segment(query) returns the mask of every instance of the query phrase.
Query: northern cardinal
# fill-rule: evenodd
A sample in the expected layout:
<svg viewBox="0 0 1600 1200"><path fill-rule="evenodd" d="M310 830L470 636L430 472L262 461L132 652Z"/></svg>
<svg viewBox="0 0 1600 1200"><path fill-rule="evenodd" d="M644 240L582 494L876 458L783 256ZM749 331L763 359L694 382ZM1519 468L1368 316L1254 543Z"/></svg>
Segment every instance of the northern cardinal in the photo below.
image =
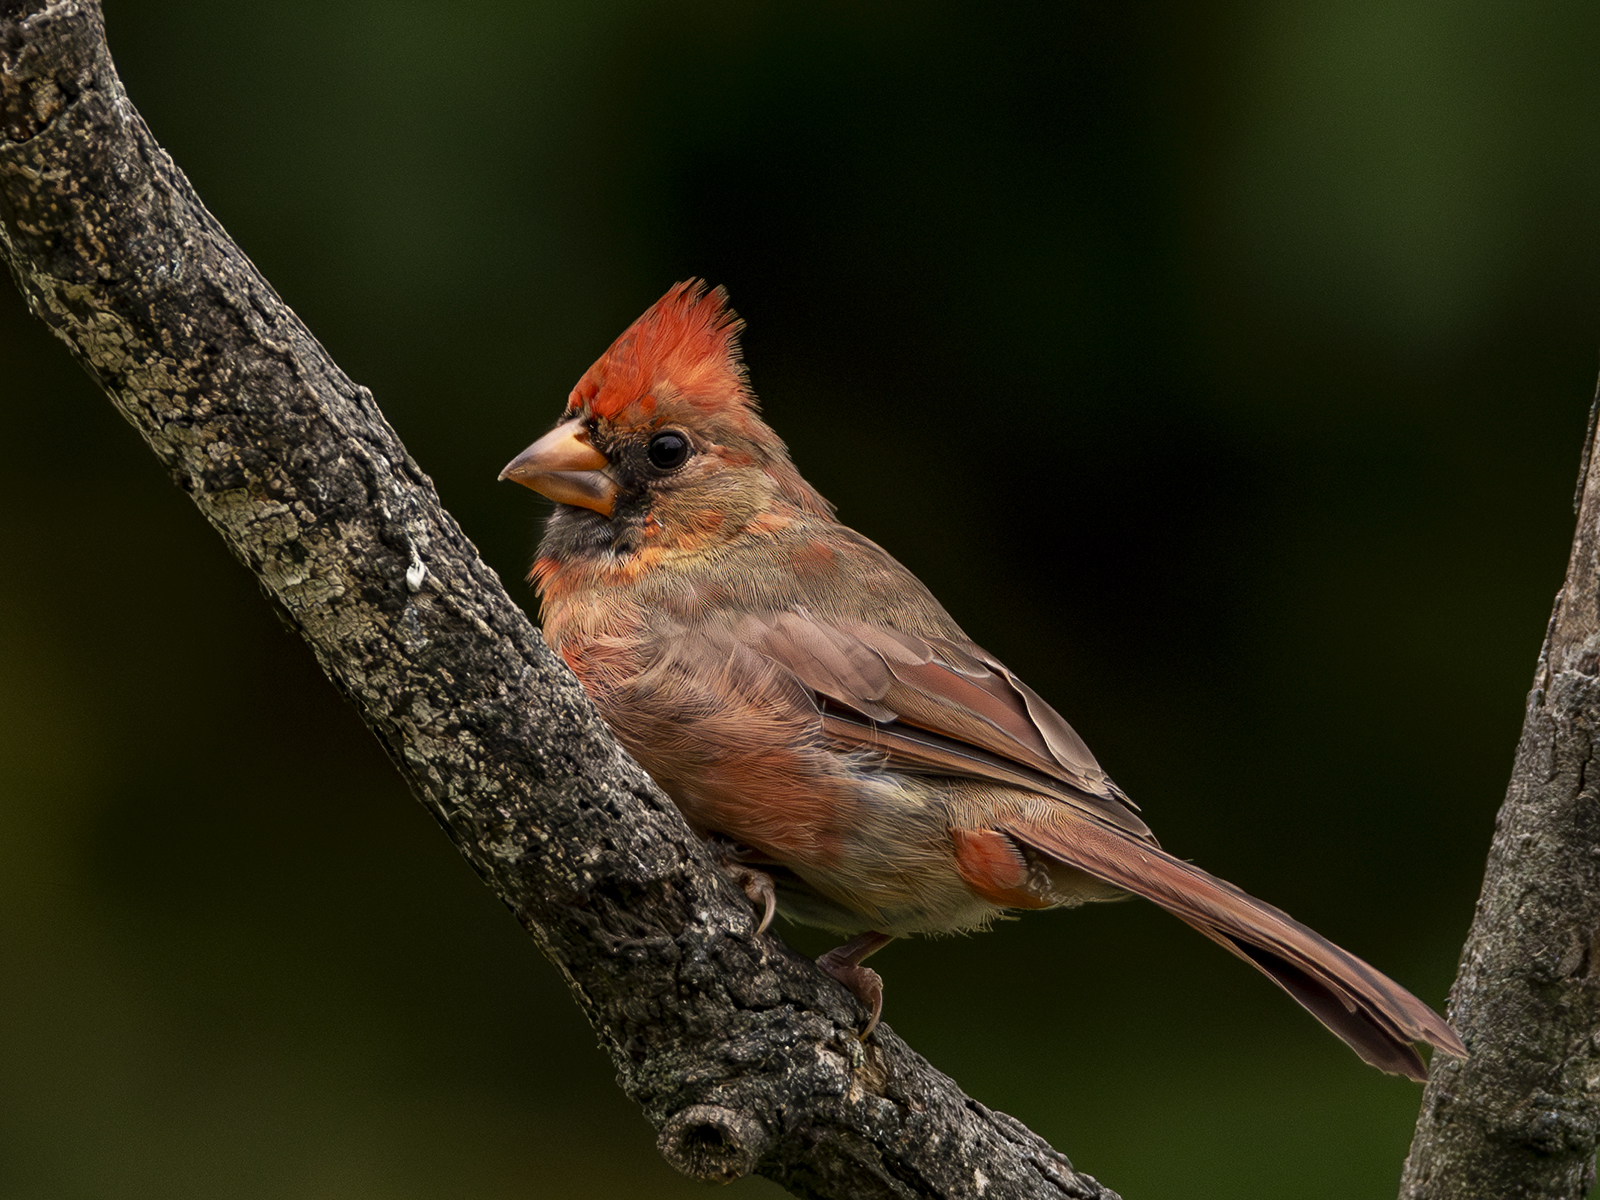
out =
<svg viewBox="0 0 1600 1200"><path fill-rule="evenodd" d="M994 657L973 643L916 577L877 545L835 520L832 507L799 475L778 435L759 417L736 340L742 325L723 292L693 280L676 285L623 333L577 383L558 422L501 473L557 502L529 576L541 596L544 631L620 740L704 836L715 838L753 896L791 918L851 936L817 964L856 993L870 1011L865 1038L881 1012L881 979L861 961L895 937L981 929L1007 910L1071 906L1135 893L1154 902L1263 972L1373 1065L1423 1081L1427 1072L1415 1041L1464 1057L1466 1050L1447 1022L1396 983L1292 918L1163 850L1066 720Z"/></svg>

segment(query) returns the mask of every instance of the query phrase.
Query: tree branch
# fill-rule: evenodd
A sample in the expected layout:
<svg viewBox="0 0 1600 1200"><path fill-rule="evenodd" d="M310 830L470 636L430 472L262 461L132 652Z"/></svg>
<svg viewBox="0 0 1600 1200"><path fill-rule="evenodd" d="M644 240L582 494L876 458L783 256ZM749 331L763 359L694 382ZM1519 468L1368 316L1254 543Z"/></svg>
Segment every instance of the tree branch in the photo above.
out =
<svg viewBox="0 0 1600 1200"><path fill-rule="evenodd" d="M577 686L477 554L362 387L352 384L228 237L151 135L115 77L95 0L0 0L0 250L31 309L59 336L143 437L353 703L422 802L563 974L618 1067L621 1084L660 1131L660 1150L679 1171L716 1181L758 1172L805 1196L1113 1196L1021 1125L972 1101L884 1027L864 1046L854 1036L861 1016L845 993L773 937L756 937L748 902L719 874L674 807L612 740Z"/></svg>
<svg viewBox="0 0 1600 1200"><path fill-rule="evenodd" d="M1506 799L1499 813L1480 898L1451 996L1450 1015L1473 1055L1469 1060L1442 1059L1427 1088L1400 1193L1403 1200L1471 1200L1491 1196L1581 1199L1595 1184L1595 1155L1600 1136L1600 790L1595 760L1600 714L1600 473L1595 470L1597 395L1584 450L1577 501L1578 525L1566 575L1539 659Z"/></svg>

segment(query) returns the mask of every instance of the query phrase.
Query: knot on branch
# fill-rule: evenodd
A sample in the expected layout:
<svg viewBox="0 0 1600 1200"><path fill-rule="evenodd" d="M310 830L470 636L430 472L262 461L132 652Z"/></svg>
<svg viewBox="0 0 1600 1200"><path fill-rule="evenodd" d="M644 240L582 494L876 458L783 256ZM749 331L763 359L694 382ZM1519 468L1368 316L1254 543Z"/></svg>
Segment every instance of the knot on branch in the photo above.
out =
<svg viewBox="0 0 1600 1200"><path fill-rule="evenodd" d="M724 1107L709 1105L694 1105L674 1115L660 1131L657 1148L669 1164L685 1175L704 1182L727 1183L750 1174L766 1150L770 1137L764 1126L749 1116Z"/></svg>

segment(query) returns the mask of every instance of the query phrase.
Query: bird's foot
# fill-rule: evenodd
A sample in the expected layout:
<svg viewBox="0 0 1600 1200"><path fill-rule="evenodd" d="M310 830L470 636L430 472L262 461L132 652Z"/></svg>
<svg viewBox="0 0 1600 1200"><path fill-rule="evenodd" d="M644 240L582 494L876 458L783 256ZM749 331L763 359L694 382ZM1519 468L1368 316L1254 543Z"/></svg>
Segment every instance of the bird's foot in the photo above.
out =
<svg viewBox="0 0 1600 1200"><path fill-rule="evenodd" d="M760 909L762 914L756 932L757 937L768 929L777 911L777 901L775 888L771 876L746 866L732 871L734 882L739 885L754 906Z"/></svg>
<svg viewBox="0 0 1600 1200"><path fill-rule="evenodd" d="M875 970L862 966L862 961L893 939L888 935L870 931L859 935L844 945L824 953L815 961L819 969L851 991L870 1012L868 1023L860 1035L860 1040L865 1041L877 1026L881 1017L883 994L882 978Z"/></svg>
<svg viewBox="0 0 1600 1200"><path fill-rule="evenodd" d="M740 860L740 848L725 840L714 838L709 842L712 855L717 864L744 893L751 902L762 914L756 932L757 937L768 929L777 911L777 897L774 883L770 875L755 869Z"/></svg>

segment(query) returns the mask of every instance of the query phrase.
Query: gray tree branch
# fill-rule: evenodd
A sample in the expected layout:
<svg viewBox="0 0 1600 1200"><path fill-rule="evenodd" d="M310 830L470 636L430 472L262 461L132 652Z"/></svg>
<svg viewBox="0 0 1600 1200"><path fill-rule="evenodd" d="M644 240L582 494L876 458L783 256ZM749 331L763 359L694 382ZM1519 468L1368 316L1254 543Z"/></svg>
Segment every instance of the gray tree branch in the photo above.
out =
<svg viewBox="0 0 1600 1200"><path fill-rule="evenodd" d="M755 936L751 906L717 871L674 807L616 746L577 685L484 564L364 390L349 381L210 215L131 105L112 68L96 0L0 0L0 249L23 296L135 427L353 703L415 793L562 973L615 1062L623 1087L660 1131L660 1150L679 1171L713 1181L759 1172L801 1195L844 1197L1113 1197L1020 1124L974 1102L883 1027L863 1046L855 1002L777 939Z"/></svg>
<svg viewBox="0 0 1600 1200"><path fill-rule="evenodd" d="M1600 715L1600 484L1595 453L1597 395L1580 474L1574 547L1538 662L1506 799L1499 813L1480 898L1451 995L1450 1016L1472 1053L1470 1060L1441 1059L1427 1088L1400 1192L1402 1200L1471 1200L1508 1196L1579 1200L1592 1190L1600 1131L1600 772L1594 768Z"/></svg>

